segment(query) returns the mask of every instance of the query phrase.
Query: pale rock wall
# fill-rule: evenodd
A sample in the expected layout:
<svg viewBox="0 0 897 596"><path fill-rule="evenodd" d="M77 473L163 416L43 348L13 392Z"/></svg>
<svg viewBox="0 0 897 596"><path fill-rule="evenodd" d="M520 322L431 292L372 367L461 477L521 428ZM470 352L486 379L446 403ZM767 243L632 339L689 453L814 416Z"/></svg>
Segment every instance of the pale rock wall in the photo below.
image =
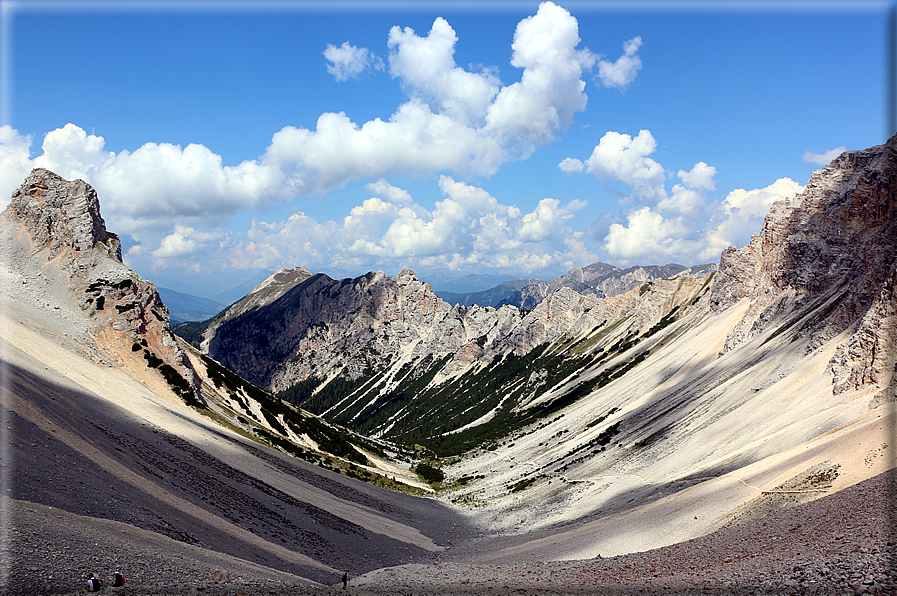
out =
<svg viewBox="0 0 897 596"><path fill-rule="evenodd" d="M811 350L848 331L829 367L835 393L873 383L885 386L894 382L895 312L897 305L893 292L897 244L897 136L886 144L859 151L845 153L812 175L803 193L772 206L761 231L753 236L749 246L724 250L712 291L712 305L718 312L745 298L751 301L747 314L730 334L724 351L728 351L772 327L800 314L807 317L791 331L811 338Z"/></svg>

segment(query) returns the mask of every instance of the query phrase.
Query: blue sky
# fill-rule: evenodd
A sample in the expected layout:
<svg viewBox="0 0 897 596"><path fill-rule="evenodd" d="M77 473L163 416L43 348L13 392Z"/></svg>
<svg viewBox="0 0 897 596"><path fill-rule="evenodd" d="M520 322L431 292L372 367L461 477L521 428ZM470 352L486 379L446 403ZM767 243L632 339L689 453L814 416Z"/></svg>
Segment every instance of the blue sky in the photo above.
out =
<svg viewBox="0 0 897 596"><path fill-rule="evenodd" d="M801 191L811 173L841 151L866 148L886 141L893 105L887 96L892 2L475 2L167 2L79 1L2 2L3 47L0 149L0 207L32 167L47 167L68 178L83 178L97 187L107 227L121 236L127 265L161 286L208 297L267 271L299 265L337 277L411 267L423 281L471 275L548 278L599 260L617 265L712 262L728 244L744 245L759 228L770 203Z"/></svg>

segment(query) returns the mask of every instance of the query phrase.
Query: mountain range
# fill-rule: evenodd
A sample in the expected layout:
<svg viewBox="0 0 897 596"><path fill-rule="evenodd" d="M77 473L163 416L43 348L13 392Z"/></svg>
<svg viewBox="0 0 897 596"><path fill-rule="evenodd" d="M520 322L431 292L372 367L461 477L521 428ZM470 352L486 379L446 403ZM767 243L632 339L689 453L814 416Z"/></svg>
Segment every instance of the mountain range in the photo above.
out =
<svg viewBox="0 0 897 596"><path fill-rule="evenodd" d="M335 583L347 567L355 574L437 559L502 565L618 556L659 548L768 519L780 512L840 492L895 468L897 277L897 137L878 147L843 154L811 177L803 193L774 205L748 246L724 250L718 266L617 269L598 263L552 281L523 285L501 306L449 304L408 269L393 277L377 272L342 281L299 267L279 271L211 319L190 328L193 345L171 332L170 314L156 287L123 265L118 237L106 229L94 188L38 168L25 180L2 215L3 292L4 481L14 529L37 509L90 525L104 519L132 529L127 548L146 549L136 536L158 536L196 550L177 550L179 559L207 572L222 566L252 578L291 584ZM42 565L85 553L40 557L43 530L10 538L11 551L29 562L6 567L3 580L12 593L66 593L82 569L48 570ZM160 568L144 556L126 561L110 552L91 554L115 566L128 562L133 585L155 585Z"/></svg>

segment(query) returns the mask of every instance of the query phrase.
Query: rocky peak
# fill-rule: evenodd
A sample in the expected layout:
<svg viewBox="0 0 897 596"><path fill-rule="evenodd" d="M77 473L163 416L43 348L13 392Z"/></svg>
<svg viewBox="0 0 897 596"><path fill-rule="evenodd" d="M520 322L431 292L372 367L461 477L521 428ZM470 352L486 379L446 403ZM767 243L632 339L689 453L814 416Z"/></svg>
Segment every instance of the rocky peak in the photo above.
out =
<svg viewBox="0 0 897 596"><path fill-rule="evenodd" d="M197 376L169 328L169 314L153 284L143 279L123 264L118 236L108 231L103 220L96 191L83 180L68 181L47 169L35 169L12 195L10 203L3 213L4 227L20 225L32 247L27 261L38 259L52 267L54 263L70 294L53 296L57 302L68 300L75 302L89 322L96 349L119 362L133 359L137 352L145 355L146 362L157 368L166 365L177 371L183 381L178 389L186 395L197 387ZM27 263L10 264L23 271L28 269Z"/></svg>
<svg viewBox="0 0 897 596"><path fill-rule="evenodd" d="M289 288L313 275L308 269L301 266L288 269L284 267L280 269L254 288L252 293L258 293L270 288Z"/></svg>
<svg viewBox="0 0 897 596"><path fill-rule="evenodd" d="M788 318L810 309L816 313L795 331L811 338L811 349L848 330L850 338L842 343L831 367L836 392L868 383L888 383L893 375L895 336L895 297L893 291L897 246L897 136L885 144L861 151L846 152L812 175L803 193L772 205L760 232L753 236L749 246L724 250L710 300L717 311L746 298L751 304L741 323L730 333L726 346L727 351L775 325L786 323Z"/></svg>
<svg viewBox="0 0 897 596"><path fill-rule="evenodd" d="M108 256L122 262L121 251L118 236L107 231L104 221L100 214L99 202L95 189L82 180L68 181L48 170L40 168L33 170L20 187L13 193L6 211L7 219L22 223L30 234L36 249L48 248L48 259L52 259L67 251L79 252L102 247Z"/></svg>

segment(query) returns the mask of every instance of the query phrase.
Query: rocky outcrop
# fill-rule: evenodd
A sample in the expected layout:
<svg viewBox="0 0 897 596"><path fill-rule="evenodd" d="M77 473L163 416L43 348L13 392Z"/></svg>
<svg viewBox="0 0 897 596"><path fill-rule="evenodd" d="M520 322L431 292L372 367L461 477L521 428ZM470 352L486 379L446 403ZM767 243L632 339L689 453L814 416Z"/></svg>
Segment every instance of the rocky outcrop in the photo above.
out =
<svg viewBox="0 0 897 596"><path fill-rule="evenodd" d="M68 181L45 169L35 169L12 195L11 200L3 214L6 227L19 225L33 248L29 258L55 263L61 275L67 276L69 296L56 296L56 300L74 300L90 321L97 349L116 360L134 357L128 352L146 352L148 363L158 368L164 364L173 368L194 390L197 385L196 374L169 328L169 312L162 302L155 285L143 279L123 264L118 236L108 231L101 215L96 191L83 180ZM118 345L125 346L123 352L115 353ZM182 391L191 391L183 384Z"/></svg>
<svg viewBox="0 0 897 596"><path fill-rule="evenodd" d="M897 136L885 144L862 151L846 152L812 175L804 192L787 201L775 203L765 219L762 230L753 236L749 245L736 250L733 246L724 251L712 290L712 305L718 312L745 298L751 302L746 315L727 338L727 351L776 325L790 325L795 334L809 339L810 350L847 331L830 366L835 393L872 383L893 384L897 302L894 293L897 240Z"/></svg>
<svg viewBox="0 0 897 596"><path fill-rule="evenodd" d="M119 238L106 230L105 223L100 214L100 207L96 192L90 185L80 179L70 182L47 170L39 168L32 171L19 188L13 192L11 200L5 212L8 220L20 222L28 231L36 250L47 249L47 260L61 258L62 267L76 276L99 263L98 258L107 257L122 262Z"/></svg>

